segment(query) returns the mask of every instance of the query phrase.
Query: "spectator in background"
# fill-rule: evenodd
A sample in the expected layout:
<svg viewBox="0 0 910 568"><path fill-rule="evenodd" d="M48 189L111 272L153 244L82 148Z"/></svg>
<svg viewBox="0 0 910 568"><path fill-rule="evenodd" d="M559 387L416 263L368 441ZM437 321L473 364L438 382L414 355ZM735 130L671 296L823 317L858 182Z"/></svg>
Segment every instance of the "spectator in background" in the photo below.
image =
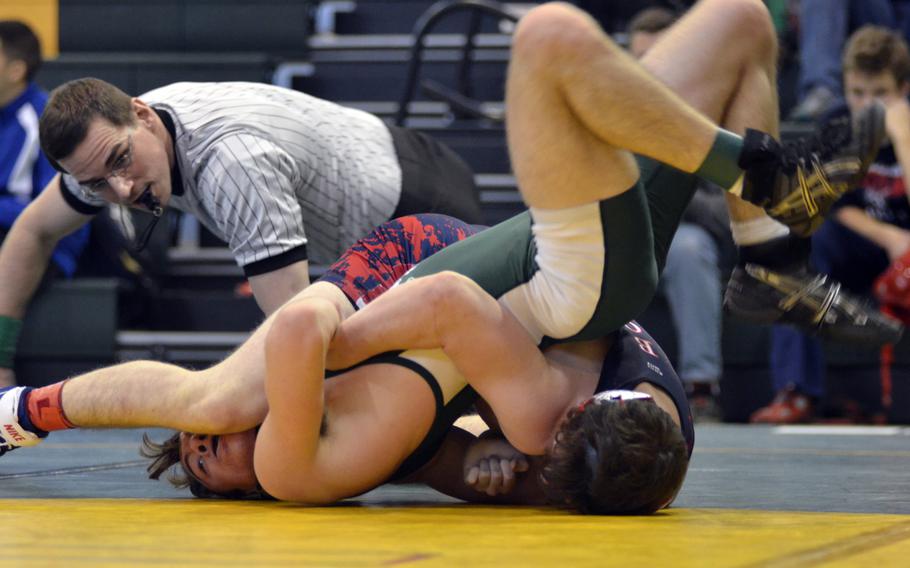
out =
<svg viewBox="0 0 910 568"><path fill-rule="evenodd" d="M41 63L40 43L33 31L21 21L2 20L0 24L0 239L4 238L15 220L32 199L38 195L56 173L40 149L38 130L39 118L46 104L47 95L32 81ZM76 268L76 262L88 239L88 228L85 227L60 240L51 256L51 264L45 277L45 281L60 275L71 277ZM12 367L13 354L12 349L0 349L0 367ZM0 376L0 387L11 385L11 380ZM0 337L8 332L8 327L0 324Z"/></svg>
<svg viewBox="0 0 910 568"><path fill-rule="evenodd" d="M799 11L800 74L799 85L799 102L790 115L790 120L814 121L843 103L841 95L841 65L840 56L849 33L866 24L870 24L895 28L897 22L891 0L800 0Z"/></svg>
<svg viewBox="0 0 910 568"><path fill-rule="evenodd" d="M685 386L694 417L703 420L719 419L720 414L717 398L722 370L721 332L722 320L722 266L732 264L735 253L723 191L718 187L701 182L685 213L670 247L665 268L660 281L660 289L667 301L676 332L678 345L677 370ZM629 51L639 59L668 27L678 18L672 11L662 8L648 8L638 13L630 22L628 31Z"/></svg>
<svg viewBox="0 0 910 568"><path fill-rule="evenodd" d="M910 106L907 98L910 93L910 54L906 43L899 33L882 27L866 26L857 31L848 41L843 58L845 97L849 112L853 115L877 99L887 105L886 124L889 141L881 150L861 186L840 199L831 216L812 238L811 262L820 273L830 275L854 292L869 294L874 281L894 262L910 251L910 202L908 198L910 163ZM813 416L815 406L825 393L824 375L825 365L820 341L791 328L776 327L772 333L771 374L777 394L772 403L753 414L752 423L793 423L809 421Z"/></svg>

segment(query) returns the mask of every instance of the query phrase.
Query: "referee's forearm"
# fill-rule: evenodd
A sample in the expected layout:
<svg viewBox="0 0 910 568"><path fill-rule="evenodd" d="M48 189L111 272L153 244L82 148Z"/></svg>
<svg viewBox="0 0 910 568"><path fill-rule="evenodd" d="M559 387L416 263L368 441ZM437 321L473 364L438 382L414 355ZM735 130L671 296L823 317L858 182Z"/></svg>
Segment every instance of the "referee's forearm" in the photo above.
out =
<svg viewBox="0 0 910 568"><path fill-rule="evenodd" d="M39 238L26 229L17 221L10 230L0 249L0 315L21 319L47 268L54 247L57 241L49 238Z"/></svg>

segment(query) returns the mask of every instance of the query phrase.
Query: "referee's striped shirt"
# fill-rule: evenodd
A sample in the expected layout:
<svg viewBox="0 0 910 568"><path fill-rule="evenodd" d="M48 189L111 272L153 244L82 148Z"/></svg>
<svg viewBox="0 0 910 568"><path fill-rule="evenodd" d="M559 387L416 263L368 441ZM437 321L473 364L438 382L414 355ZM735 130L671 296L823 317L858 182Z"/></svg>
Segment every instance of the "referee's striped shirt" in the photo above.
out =
<svg viewBox="0 0 910 568"><path fill-rule="evenodd" d="M350 109L294 91L264 84L248 83L186 83L171 84L138 97L173 120L175 152L183 187L174 187L170 204L197 217L201 223L227 243L248 276L265 273L307 257L315 263L330 263L357 239L391 216L400 198L402 175L390 132L380 119L367 113ZM86 205L103 205L103 201L82 194L76 182L69 178L63 186Z"/></svg>

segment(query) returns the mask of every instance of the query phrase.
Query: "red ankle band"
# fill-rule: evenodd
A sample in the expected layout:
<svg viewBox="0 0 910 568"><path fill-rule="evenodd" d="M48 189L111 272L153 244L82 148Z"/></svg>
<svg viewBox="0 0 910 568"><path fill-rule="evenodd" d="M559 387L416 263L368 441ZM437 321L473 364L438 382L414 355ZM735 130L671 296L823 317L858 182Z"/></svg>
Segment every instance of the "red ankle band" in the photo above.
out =
<svg viewBox="0 0 910 568"><path fill-rule="evenodd" d="M48 386L35 389L30 392L27 403L29 417L35 427L48 432L53 431L74 428L75 426L67 419L62 406L62 392L65 381Z"/></svg>

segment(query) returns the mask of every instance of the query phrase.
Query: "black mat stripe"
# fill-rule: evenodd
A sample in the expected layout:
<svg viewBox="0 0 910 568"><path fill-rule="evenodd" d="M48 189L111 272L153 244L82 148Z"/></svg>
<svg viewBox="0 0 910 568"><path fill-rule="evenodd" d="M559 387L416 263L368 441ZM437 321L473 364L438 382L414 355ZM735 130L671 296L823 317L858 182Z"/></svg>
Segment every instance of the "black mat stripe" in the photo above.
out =
<svg viewBox="0 0 910 568"><path fill-rule="evenodd" d="M84 473L98 471L113 470L144 466L148 463L148 460L131 460L133 461L118 462L88 466L71 467L42 471L27 472L8 474L0 474L0 480L4 480L21 478L42 477L61 475Z"/></svg>

